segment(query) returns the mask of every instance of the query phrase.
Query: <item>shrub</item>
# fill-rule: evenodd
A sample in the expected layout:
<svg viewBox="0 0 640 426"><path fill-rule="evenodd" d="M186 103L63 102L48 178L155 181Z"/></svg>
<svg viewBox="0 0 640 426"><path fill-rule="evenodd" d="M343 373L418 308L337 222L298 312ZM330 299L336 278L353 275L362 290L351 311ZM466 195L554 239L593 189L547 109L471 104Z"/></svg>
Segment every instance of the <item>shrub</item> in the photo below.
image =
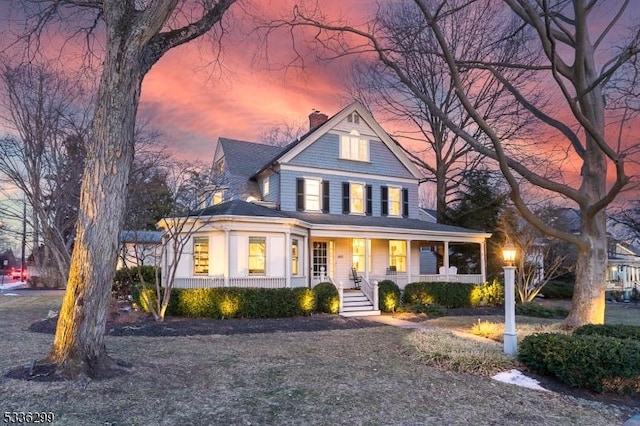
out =
<svg viewBox="0 0 640 426"><path fill-rule="evenodd" d="M632 339L640 341L640 326L628 325L600 324L602 325L591 324L582 326L573 331L575 335L596 335L613 337L623 339Z"/></svg>
<svg viewBox="0 0 640 426"><path fill-rule="evenodd" d="M390 280L383 280L378 283L379 287L379 309L384 312L394 312L400 303L400 299L401 293L400 289L397 284Z"/></svg>
<svg viewBox="0 0 640 426"><path fill-rule="evenodd" d="M155 286L155 267L151 266L135 266L128 268L122 268L116 271L112 288L112 293L116 298L127 297L131 295L134 299L138 299L138 293L141 282L138 272L139 270L145 283L151 286Z"/></svg>
<svg viewBox="0 0 640 426"><path fill-rule="evenodd" d="M560 281L550 281L541 289L542 290L538 293L542 295L546 298L553 299L570 299L573 297L574 285L573 283L564 282Z"/></svg>
<svg viewBox="0 0 640 426"><path fill-rule="evenodd" d="M299 315L309 315L317 309L317 302L316 293L312 289L303 287L293 289L294 294L296 299L297 313Z"/></svg>
<svg viewBox="0 0 640 426"><path fill-rule="evenodd" d="M561 307L548 308L538 304L534 303L526 303L522 304L516 304L515 309L515 314L533 317L546 318L565 318L569 312L565 309Z"/></svg>
<svg viewBox="0 0 640 426"><path fill-rule="evenodd" d="M640 392L640 342L632 339L620 339L607 336L589 335L565 335L553 333L545 333L525 337L520 344L519 360L536 372L543 374L555 376L571 386L589 389L598 392L604 392L611 391L621 393Z"/></svg>
<svg viewBox="0 0 640 426"><path fill-rule="evenodd" d="M491 282L486 282L480 285L476 285L472 291L471 300L471 306L496 306L504 304L504 286L496 278Z"/></svg>
<svg viewBox="0 0 640 426"><path fill-rule="evenodd" d="M403 300L404 304L430 304L437 303L447 308L472 307L474 302L478 302L480 297L473 297L474 290L477 286L473 284L463 283L437 282L417 282L408 284L404 289Z"/></svg>
<svg viewBox="0 0 640 426"><path fill-rule="evenodd" d="M339 312L339 294L337 288L333 284L328 282L320 283L312 289L316 293L317 305L317 309L321 312L335 314Z"/></svg>
<svg viewBox="0 0 640 426"><path fill-rule="evenodd" d="M292 289L288 288L272 289L248 288L230 288L173 289L166 315L207 318L274 318L289 317L297 315L308 315L315 309L316 303L315 294L312 290L305 288ZM155 303L156 298L155 289L146 288L140 293L147 297L140 297L138 302L143 310L149 311L148 302Z"/></svg>

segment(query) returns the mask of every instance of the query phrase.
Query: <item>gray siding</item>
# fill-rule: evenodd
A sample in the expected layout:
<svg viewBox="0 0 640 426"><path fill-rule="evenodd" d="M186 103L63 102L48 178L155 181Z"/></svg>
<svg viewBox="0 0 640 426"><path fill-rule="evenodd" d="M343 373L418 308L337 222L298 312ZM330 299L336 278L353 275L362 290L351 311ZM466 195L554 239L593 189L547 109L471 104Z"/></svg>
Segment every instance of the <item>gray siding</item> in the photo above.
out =
<svg viewBox="0 0 640 426"><path fill-rule="evenodd" d="M372 216L381 216L381 186L399 186L408 189L409 201L409 218L418 218L418 183L410 184L395 181L389 178L373 179L359 179L349 178L312 172L298 172L283 170L280 174L281 185L280 186L280 204L283 211L296 211L296 178L314 178L330 182L330 214L342 214L342 182L356 181L372 186Z"/></svg>
<svg viewBox="0 0 640 426"><path fill-rule="evenodd" d="M369 138L370 162L364 162L339 159L339 134L327 133L313 143L288 163L299 166L306 166L358 173L378 174L382 176L402 177L409 178L414 177L387 147L384 143L379 140ZM364 134L362 137L367 138Z"/></svg>

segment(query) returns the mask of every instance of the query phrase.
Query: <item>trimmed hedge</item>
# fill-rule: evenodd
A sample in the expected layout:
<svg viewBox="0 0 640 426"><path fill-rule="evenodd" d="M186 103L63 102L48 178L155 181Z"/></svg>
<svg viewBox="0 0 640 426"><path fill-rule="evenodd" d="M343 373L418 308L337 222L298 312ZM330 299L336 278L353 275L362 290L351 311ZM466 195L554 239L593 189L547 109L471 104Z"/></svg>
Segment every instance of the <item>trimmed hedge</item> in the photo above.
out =
<svg viewBox="0 0 640 426"><path fill-rule="evenodd" d="M229 288L172 289L171 300L166 313L167 315L202 318L278 318L305 315L309 315L316 310L316 295L313 290L306 288L286 288L272 289L250 288ZM146 289L143 291L149 295L151 301L155 301L155 289ZM143 300L138 301L143 310L149 311Z"/></svg>
<svg viewBox="0 0 640 426"><path fill-rule="evenodd" d="M632 339L640 341L640 326L629 325L599 324L600 325L591 324L582 326L574 330L573 334L578 335L594 335L605 336L623 339Z"/></svg>
<svg viewBox="0 0 640 426"><path fill-rule="evenodd" d="M313 289L316 295L318 311L326 313L335 314L339 313L339 294L337 289L330 281L317 284Z"/></svg>
<svg viewBox="0 0 640 426"><path fill-rule="evenodd" d="M623 393L640 392L640 341L595 335L566 335L554 333L543 333L525 337L521 342L518 359L535 372L556 377L571 386L589 389L598 392L610 392Z"/></svg>
<svg viewBox="0 0 640 426"><path fill-rule="evenodd" d="M390 280L383 280L378 283L379 293L379 309L383 312L394 312L400 304L401 300L401 292L399 286L394 282Z"/></svg>
<svg viewBox="0 0 640 426"><path fill-rule="evenodd" d="M404 304L409 305L419 304L428 305L436 303L447 308L455 308L485 306L491 306L503 302L504 298L504 291L502 286L495 281L491 283L478 284L450 282L420 282L410 283L405 286L402 300Z"/></svg>

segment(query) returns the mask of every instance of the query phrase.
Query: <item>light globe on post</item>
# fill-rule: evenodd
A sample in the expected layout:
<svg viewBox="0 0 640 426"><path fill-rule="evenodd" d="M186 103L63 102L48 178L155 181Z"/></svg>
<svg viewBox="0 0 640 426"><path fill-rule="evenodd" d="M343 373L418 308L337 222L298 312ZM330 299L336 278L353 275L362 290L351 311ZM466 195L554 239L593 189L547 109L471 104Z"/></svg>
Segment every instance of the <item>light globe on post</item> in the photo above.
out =
<svg viewBox="0 0 640 426"><path fill-rule="evenodd" d="M504 344L504 353L511 356L517 355L517 335L515 323L515 261L517 254L517 248L509 242L503 246L502 252L504 263L505 291L505 321Z"/></svg>

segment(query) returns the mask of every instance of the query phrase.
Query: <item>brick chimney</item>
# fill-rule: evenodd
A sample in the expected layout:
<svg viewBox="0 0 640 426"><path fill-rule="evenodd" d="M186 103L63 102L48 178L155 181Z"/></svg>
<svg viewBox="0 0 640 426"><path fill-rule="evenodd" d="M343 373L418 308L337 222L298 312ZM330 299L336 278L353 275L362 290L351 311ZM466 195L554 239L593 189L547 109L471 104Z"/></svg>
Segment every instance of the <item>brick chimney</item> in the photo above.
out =
<svg viewBox="0 0 640 426"><path fill-rule="evenodd" d="M318 127L328 121L328 116L316 110L313 110L311 114L309 116L309 129L312 130Z"/></svg>

